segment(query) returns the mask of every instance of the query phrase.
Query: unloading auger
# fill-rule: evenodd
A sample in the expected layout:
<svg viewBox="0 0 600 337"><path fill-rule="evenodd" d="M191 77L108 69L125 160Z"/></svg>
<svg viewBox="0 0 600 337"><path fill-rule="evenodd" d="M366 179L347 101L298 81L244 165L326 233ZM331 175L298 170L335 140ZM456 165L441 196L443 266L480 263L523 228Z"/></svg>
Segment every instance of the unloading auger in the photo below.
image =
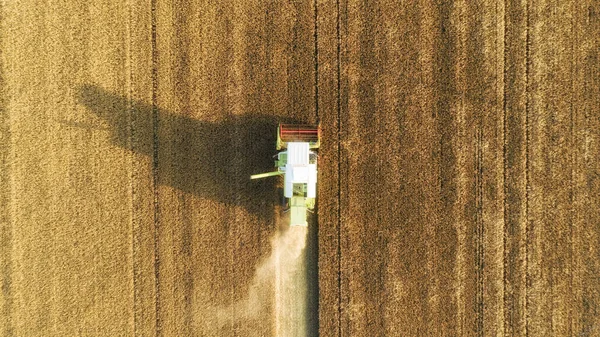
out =
<svg viewBox="0 0 600 337"><path fill-rule="evenodd" d="M284 196L288 203L291 221L290 226L307 226L307 211L314 209L316 197L317 169L317 155L316 151L320 145L320 125L294 124L279 124L277 132L276 155L275 166L278 170L271 172L252 175L251 179L263 178L273 176L284 175Z"/></svg>

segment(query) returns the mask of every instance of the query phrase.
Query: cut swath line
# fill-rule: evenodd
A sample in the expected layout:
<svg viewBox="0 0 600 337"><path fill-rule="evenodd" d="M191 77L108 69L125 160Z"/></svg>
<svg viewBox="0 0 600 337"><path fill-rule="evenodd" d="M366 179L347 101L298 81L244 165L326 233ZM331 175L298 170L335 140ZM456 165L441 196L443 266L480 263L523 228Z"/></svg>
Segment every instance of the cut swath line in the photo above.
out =
<svg viewBox="0 0 600 337"><path fill-rule="evenodd" d="M526 96L525 107L525 187L525 257L525 264L524 268L525 272L525 307L524 311L525 319L525 336L529 336L529 309L530 305L529 286L531 280L529 272L529 247L531 242L530 237L530 230L529 216L530 212L529 205L530 175L529 151L530 135L529 127L530 103L530 82L529 78L530 70L530 7L530 0L526 1L526 36L526 50L525 85L525 92Z"/></svg>
<svg viewBox="0 0 600 337"><path fill-rule="evenodd" d="M138 319L139 300L137 295L138 287L136 280L138 274L138 270L136 260L139 253L137 247L136 242L138 237L135 214L135 190L134 183L138 178L134 153L130 151L129 156L129 162L131 171L129 179L130 209L130 213L131 247L131 275L133 307L132 322L133 336L137 336ZM132 61L132 39L131 35L132 15L133 17L131 3L125 7L128 18L126 22L126 62L127 86L127 94L128 130L129 132L127 141L129 149L134 147L135 129L133 119L133 109L132 105L133 93L133 88L132 84L133 80Z"/></svg>
<svg viewBox="0 0 600 337"><path fill-rule="evenodd" d="M477 214L477 295L478 304L477 319L478 336L484 336L484 276L484 234L483 211L483 160L482 150L483 127L480 115L478 122L479 125L477 133Z"/></svg>
<svg viewBox="0 0 600 337"><path fill-rule="evenodd" d="M338 270L337 275L337 302L338 308L337 327L338 337L341 337L342 333L342 268L341 225L341 167L341 128L341 34L340 29L341 25L340 10L340 0L336 0L336 42L337 46L336 55L336 67L337 72L336 76L337 86L337 95L336 99L337 111L337 191L337 266Z"/></svg>
<svg viewBox="0 0 600 337"><path fill-rule="evenodd" d="M507 43L506 45L507 30L506 26L507 24L506 1L503 1L503 12L502 23L503 27L502 48L503 55L502 56L502 142L502 154L503 168L502 172L503 190L503 198L502 202L503 214L503 268L502 272L503 276L503 317L504 321L503 328L503 335L507 335L507 328L512 329L510 325L510 315L511 315L509 306L507 294L507 270L508 264L507 241L508 232L507 223L507 207L506 196L508 192L507 179L507 118L506 114L507 106L507 96L506 92L507 70L506 64L507 54Z"/></svg>
<svg viewBox="0 0 600 337"><path fill-rule="evenodd" d="M282 319L281 314L282 310L281 306L282 304L280 299L281 289L281 285L282 279L280 266L281 262L279 255L277 254L275 257L275 265L277 266L275 269L275 311L275 335L280 336L282 331L281 324Z"/></svg>
<svg viewBox="0 0 600 337"><path fill-rule="evenodd" d="M154 193L153 197L154 219L154 269L155 313L155 328L156 336L162 336L162 331L160 292L160 278L159 231L159 202L158 185L159 181L158 162L159 145L158 132L158 124L159 120L157 103L158 77L157 22L157 0L151 0L151 39L152 61L152 125L153 129L152 156L152 188Z"/></svg>

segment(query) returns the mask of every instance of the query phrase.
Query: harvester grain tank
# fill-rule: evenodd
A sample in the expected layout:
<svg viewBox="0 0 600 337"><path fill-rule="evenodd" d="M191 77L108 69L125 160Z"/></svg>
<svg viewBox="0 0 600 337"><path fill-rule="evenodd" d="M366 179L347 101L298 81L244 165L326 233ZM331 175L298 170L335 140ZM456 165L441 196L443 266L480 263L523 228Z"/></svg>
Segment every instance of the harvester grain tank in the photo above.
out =
<svg viewBox="0 0 600 337"><path fill-rule="evenodd" d="M271 172L253 175L251 179L263 178L273 176L284 175L284 182L283 193L289 207L291 226L307 226L307 211L314 209L316 198L317 168L317 155L316 151L320 145L320 125L292 124L279 124L277 132L276 154L275 166L278 170Z"/></svg>

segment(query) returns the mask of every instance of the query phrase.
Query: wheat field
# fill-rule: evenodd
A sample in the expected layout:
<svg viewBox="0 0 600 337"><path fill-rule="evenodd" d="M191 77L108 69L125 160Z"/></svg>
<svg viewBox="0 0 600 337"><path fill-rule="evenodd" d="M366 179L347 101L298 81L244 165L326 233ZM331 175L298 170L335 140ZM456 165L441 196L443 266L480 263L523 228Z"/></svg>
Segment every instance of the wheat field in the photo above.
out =
<svg viewBox="0 0 600 337"><path fill-rule="evenodd" d="M261 1L101 1L0 1L0 336L600 336L600 4L596 1L481 0L477 1ZM319 153L318 203L307 228L288 228L281 204L281 183L275 178L251 182L249 175L271 170L278 122L321 123L322 137Z"/></svg>

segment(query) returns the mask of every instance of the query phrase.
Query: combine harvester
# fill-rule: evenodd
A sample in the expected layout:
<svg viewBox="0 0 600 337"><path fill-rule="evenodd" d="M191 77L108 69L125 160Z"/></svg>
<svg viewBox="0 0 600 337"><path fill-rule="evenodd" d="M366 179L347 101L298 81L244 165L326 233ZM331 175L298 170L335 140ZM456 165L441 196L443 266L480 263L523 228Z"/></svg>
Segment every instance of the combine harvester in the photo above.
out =
<svg viewBox="0 0 600 337"><path fill-rule="evenodd" d="M284 196L288 204L291 218L290 226L307 226L307 210L314 210L316 195L317 171L317 153L310 150L319 148L320 142L320 125L303 125L279 124L277 132L277 141L276 148L279 152L276 156L275 165L277 171L253 175L251 179L263 178L273 176L284 175Z"/></svg>

